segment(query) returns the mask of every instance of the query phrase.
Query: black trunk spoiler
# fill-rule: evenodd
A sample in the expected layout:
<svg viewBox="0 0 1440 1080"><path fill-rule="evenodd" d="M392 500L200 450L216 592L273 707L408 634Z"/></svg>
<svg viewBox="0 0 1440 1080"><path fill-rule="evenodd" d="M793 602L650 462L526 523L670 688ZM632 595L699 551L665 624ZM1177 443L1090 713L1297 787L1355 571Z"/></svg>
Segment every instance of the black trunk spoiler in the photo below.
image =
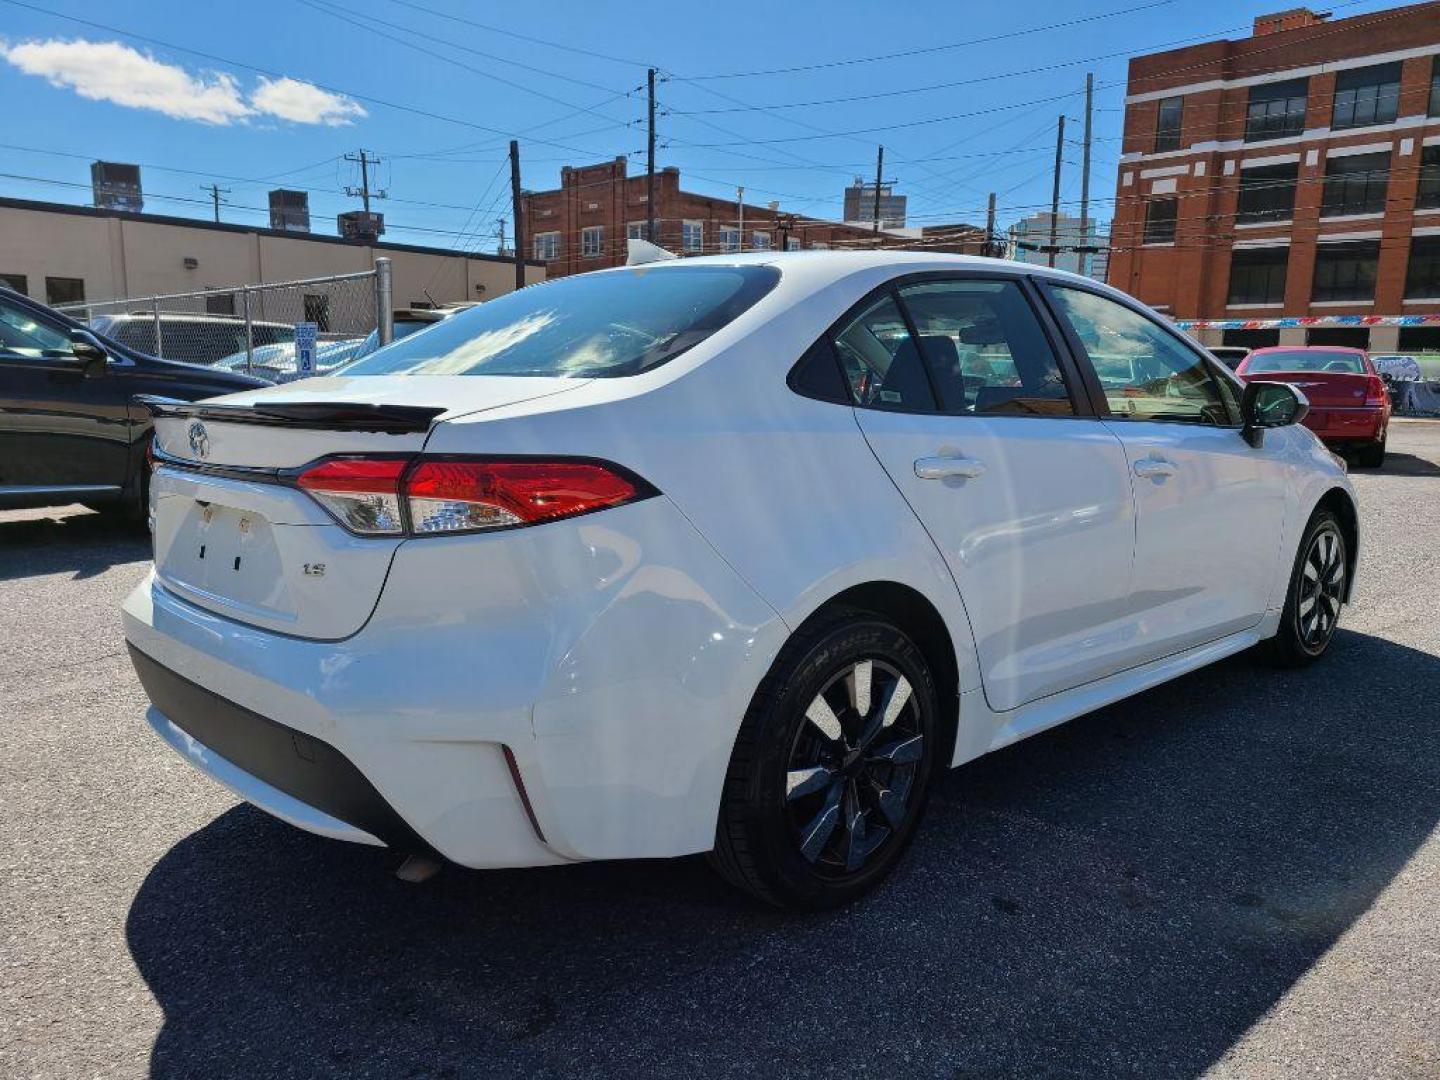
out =
<svg viewBox="0 0 1440 1080"><path fill-rule="evenodd" d="M195 402L150 395L136 395L131 399L136 405L148 409L152 417L206 420L252 425L301 428L317 430L378 432L393 434L426 433L435 419L447 410L442 407L355 403L291 402L263 402L252 405Z"/></svg>

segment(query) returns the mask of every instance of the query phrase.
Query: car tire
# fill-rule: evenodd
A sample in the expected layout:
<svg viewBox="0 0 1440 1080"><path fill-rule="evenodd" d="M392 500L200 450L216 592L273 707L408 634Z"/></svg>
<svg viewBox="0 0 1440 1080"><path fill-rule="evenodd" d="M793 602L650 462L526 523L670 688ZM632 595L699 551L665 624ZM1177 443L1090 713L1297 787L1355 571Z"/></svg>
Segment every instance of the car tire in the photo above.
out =
<svg viewBox="0 0 1440 1080"><path fill-rule="evenodd" d="M1344 532L1336 516L1328 510L1317 510L1308 523L1293 566L1279 628L1276 635L1266 643L1266 654L1272 662L1285 667L1301 667L1315 662L1328 650L1337 627L1349 572L1349 554Z"/></svg>
<svg viewBox="0 0 1440 1080"><path fill-rule="evenodd" d="M1358 465L1368 468L1378 468L1383 466L1386 454L1387 433L1377 441L1366 445L1357 452L1356 459Z"/></svg>
<svg viewBox="0 0 1440 1080"><path fill-rule="evenodd" d="M859 897L889 874L911 841L924 809L938 742L938 701L934 681L919 649L899 628L875 614L845 609L802 629L787 643L755 695L738 733L723 791L711 864L725 879L754 896L778 906L815 910L837 907Z"/></svg>

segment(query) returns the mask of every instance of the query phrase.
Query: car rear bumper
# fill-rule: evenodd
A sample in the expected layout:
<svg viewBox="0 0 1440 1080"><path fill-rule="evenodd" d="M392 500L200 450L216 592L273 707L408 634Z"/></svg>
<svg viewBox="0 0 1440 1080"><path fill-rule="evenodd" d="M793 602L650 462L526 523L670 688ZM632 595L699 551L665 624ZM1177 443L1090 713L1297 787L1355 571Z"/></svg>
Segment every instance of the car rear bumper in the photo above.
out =
<svg viewBox="0 0 1440 1080"><path fill-rule="evenodd" d="M1325 442L1375 442L1383 436L1389 419L1389 410L1382 408L1350 407L1334 408L1313 406L1303 423Z"/></svg>
<svg viewBox="0 0 1440 1080"><path fill-rule="evenodd" d="M459 864L476 867L543 865L588 859L673 856L711 847L720 793L739 721L786 633L783 624L663 496L569 522L490 535L419 540L400 545L375 612L360 632L339 641L308 640L249 625L204 609L171 591L151 573L124 603L125 634L153 707L148 721L188 761L261 808L314 833L408 849L426 847Z"/></svg>

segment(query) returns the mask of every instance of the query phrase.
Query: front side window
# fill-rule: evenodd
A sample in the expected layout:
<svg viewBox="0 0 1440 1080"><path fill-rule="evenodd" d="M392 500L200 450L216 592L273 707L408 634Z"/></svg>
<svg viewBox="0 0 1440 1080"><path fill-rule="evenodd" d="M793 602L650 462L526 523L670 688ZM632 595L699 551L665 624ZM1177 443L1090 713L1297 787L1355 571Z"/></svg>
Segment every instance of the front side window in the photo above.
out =
<svg viewBox="0 0 1440 1080"><path fill-rule="evenodd" d="M1292 219L1298 173L1298 161L1292 163L1242 168L1240 172L1236 220L1239 224L1282 221Z"/></svg>
<svg viewBox="0 0 1440 1080"><path fill-rule="evenodd" d="M1416 200L1416 208L1440 208L1440 144L1423 147L1419 172Z"/></svg>
<svg viewBox="0 0 1440 1080"><path fill-rule="evenodd" d="M85 298L84 283L83 279L59 277L46 277L46 303L52 306L73 303L83 302Z"/></svg>
<svg viewBox="0 0 1440 1080"><path fill-rule="evenodd" d="M1160 100L1158 108L1154 152L1174 151L1180 148L1183 113L1183 97L1178 96Z"/></svg>
<svg viewBox="0 0 1440 1080"><path fill-rule="evenodd" d="M1162 244L1173 243L1175 239L1178 202L1176 196L1150 199L1146 204L1143 240L1145 244Z"/></svg>
<svg viewBox="0 0 1440 1080"><path fill-rule="evenodd" d="M1421 299L1440 298L1440 236L1419 236L1412 239L1407 270L1405 297L1411 299Z"/></svg>
<svg viewBox="0 0 1440 1080"><path fill-rule="evenodd" d="M697 253L703 251L703 237L704 223L700 220L684 220L682 226L682 245L684 251Z"/></svg>
<svg viewBox="0 0 1440 1080"><path fill-rule="evenodd" d="M1232 251L1229 287L1227 303L1234 305L1277 304L1284 302L1289 252L1288 245L1266 248L1238 248Z"/></svg>
<svg viewBox="0 0 1440 1080"><path fill-rule="evenodd" d="M582 229L581 236L581 256L588 258L598 257L603 254L604 242L604 226L590 226Z"/></svg>
<svg viewBox="0 0 1440 1080"><path fill-rule="evenodd" d="M1117 417L1136 420L1159 420L1223 426L1235 423L1233 388L1223 387L1202 356L1161 326L1125 305L1090 292L1059 285L1050 289L1063 315L1068 319L1100 381L1111 413Z"/></svg>
<svg viewBox="0 0 1440 1080"><path fill-rule="evenodd" d="M397 341L343 368L345 375L484 375L577 378L623 377L651 370L703 341L743 313L773 289L780 276L774 268L762 266L709 266L686 263L664 267L641 267L565 277L515 291L435 323L425 332Z"/></svg>
<svg viewBox="0 0 1440 1080"><path fill-rule="evenodd" d="M17 305L11 305L0 298L0 351L13 356L40 357L51 355L72 355L69 335L45 323L37 321L31 313Z"/></svg>
<svg viewBox="0 0 1440 1080"><path fill-rule="evenodd" d="M1390 171L1390 156L1388 152L1327 158L1321 213L1321 217L1380 213L1384 210Z"/></svg>
<svg viewBox="0 0 1440 1080"><path fill-rule="evenodd" d="M1026 415L1052 416L1074 414L1069 392L1054 353L1018 283L994 280L958 280L917 283L903 287L899 294L918 335L921 353L928 365L944 411L953 414Z"/></svg>
<svg viewBox="0 0 1440 1080"><path fill-rule="evenodd" d="M887 292L872 302L834 336L835 350L855 404L861 407L904 412L933 412L936 408L935 398L920 354L902 314L891 295Z"/></svg>
<svg viewBox="0 0 1440 1080"><path fill-rule="evenodd" d="M1312 294L1312 302L1370 301L1374 298L1379 249L1379 241L1353 241L1336 243L1321 243L1317 248Z"/></svg>
<svg viewBox="0 0 1440 1080"><path fill-rule="evenodd" d="M1244 140L1248 142L1294 136L1303 132L1308 99L1308 80L1303 78L1253 86L1249 93Z"/></svg>
<svg viewBox="0 0 1440 1080"><path fill-rule="evenodd" d="M552 231L537 234L534 239L534 256L536 260L544 262L554 261L558 258L560 233Z"/></svg>
<svg viewBox="0 0 1440 1080"><path fill-rule="evenodd" d="M1333 130L1393 122L1397 115L1400 85L1401 63L1396 62L1342 71L1336 77L1331 126Z"/></svg>

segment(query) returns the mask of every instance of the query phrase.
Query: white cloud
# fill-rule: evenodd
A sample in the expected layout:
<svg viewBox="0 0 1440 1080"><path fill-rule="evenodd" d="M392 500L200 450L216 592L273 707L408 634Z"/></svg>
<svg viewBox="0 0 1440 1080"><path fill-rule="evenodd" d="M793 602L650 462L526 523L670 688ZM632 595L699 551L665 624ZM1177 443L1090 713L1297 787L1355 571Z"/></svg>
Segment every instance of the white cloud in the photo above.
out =
<svg viewBox="0 0 1440 1080"><path fill-rule="evenodd" d="M289 77L260 78L248 101L235 76L222 72L192 72L180 66L166 63L119 42L44 40L11 45L0 40L0 57L27 74L43 77L56 87L69 89L88 99L155 111L174 118L219 125L243 122L260 115L273 116L293 123L332 126L346 125L369 114L355 100Z"/></svg>
<svg viewBox="0 0 1440 1080"><path fill-rule="evenodd" d="M249 100L255 110L297 123L322 124L329 126L347 125L357 118L364 118L368 113L359 103L348 97L323 90L309 83L286 77L276 79L262 78Z"/></svg>
<svg viewBox="0 0 1440 1080"><path fill-rule="evenodd" d="M246 103L233 76L221 73L192 74L181 67L167 64L118 42L103 42L48 40L8 46L0 43L0 54L20 71L45 78L54 86L71 89L84 98L157 111L171 117L224 125L243 119L255 111Z"/></svg>

